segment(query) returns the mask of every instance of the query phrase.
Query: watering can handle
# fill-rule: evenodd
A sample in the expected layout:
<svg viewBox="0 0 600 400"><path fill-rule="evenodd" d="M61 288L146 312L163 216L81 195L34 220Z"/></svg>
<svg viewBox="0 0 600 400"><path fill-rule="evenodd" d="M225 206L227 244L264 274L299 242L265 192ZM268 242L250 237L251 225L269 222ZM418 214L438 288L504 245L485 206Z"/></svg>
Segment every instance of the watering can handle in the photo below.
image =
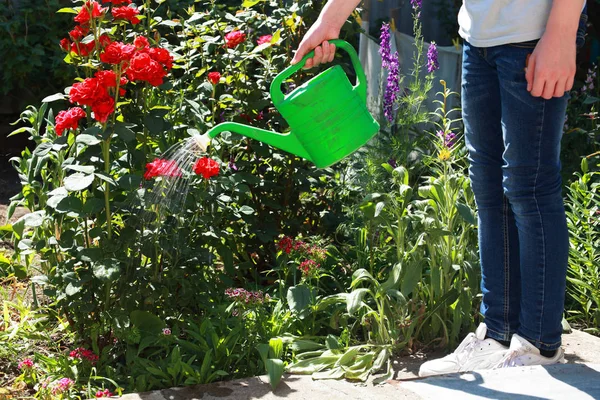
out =
<svg viewBox="0 0 600 400"><path fill-rule="evenodd" d="M334 44L337 48L341 48L349 54L357 77L357 83L355 87L363 100L366 104L367 84L366 77L358 56L354 47L347 42L339 39L331 40L327 42ZM285 96L281 90L281 86L284 81L303 67L308 59L314 56L314 50L305 56L300 62L285 69L273 80L270 90L273 103L276 106L284 100Z"/></svg>

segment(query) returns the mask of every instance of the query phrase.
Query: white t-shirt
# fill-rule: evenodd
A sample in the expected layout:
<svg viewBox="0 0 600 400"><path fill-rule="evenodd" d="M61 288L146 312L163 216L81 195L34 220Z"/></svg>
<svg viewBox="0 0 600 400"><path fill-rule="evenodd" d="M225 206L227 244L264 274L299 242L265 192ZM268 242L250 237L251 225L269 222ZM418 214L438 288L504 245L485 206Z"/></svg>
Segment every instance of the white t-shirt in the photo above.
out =
<svg viewBox="0 0 600 400"><path fill-rule="evenodd" d="M515 43L538 39L543 35L553 2L552 0L464 0L458 16L459 27L459 33L461 37L474 46L479 47L488 47L511 43Z"/></svg>

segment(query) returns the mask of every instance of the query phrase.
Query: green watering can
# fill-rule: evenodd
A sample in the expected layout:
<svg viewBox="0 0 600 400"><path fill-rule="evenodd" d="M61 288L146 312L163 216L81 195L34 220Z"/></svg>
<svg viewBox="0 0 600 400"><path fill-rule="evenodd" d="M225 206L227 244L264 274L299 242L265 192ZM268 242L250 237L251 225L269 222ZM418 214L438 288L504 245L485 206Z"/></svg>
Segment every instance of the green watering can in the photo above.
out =
<svg viewBox="0 0 600 400"><path fill-rule="evenodd" d="M367 143L379 130L379 125L366 108L367 81L356 51L350 44L341 40L329 41L350 54L357 76L357 86L352 86L341 66L337 65L329 68L286 95L281 90L282 83L304 66L305 62L314 55L314 51L306 55L302 61L285 69L273 81L270 87L271 97L275 107L289 124L291 132L283 134L233 122L222 123L209 130L206 135L210 138L214 138L221 133L227 131L247 136L308 160L315 164L318 168L325 168L341 160L354 152Z"/></svg>

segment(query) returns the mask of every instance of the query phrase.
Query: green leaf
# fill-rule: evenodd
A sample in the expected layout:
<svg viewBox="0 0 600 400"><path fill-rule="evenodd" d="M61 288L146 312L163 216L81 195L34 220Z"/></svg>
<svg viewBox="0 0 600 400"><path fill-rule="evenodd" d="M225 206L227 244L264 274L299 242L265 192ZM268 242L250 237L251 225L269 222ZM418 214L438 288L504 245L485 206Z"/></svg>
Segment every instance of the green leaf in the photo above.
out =
<svg viewBox="0 0 600 400"><path fill-rule="evenodd" d="M27 278L28 273L27 268L25 265L17 264L13 264L12 267L14 275L19 279L23 279Z"/></svg>
<svg viewBox="0 0 600 400"><path fill-rule="evenodd" d="M78 165L70 164L65 166L65 169L67 169L86 174L92 174L96 171L94 166L92 166Z"/></svg>
<svg viewBox="0 0 600 400"><path fill-rule="evenodd" d="M336 367L334 368L329 370L318 372L313 373L311 377L315 380L334 379L338 380L344 377L345 371L342 367Z"/></svg>
<svg viewBox="0 0 600 400"><path fill-rule="evenodd" d="M265 0L244 0L242 4L242 7L245 8L250 8L264 1Z"/></svg>
<svg viewBox="0 0 600 400"><path fill-rule="evenodd" d="M283 351L283 342L281 338L271 338L269 341L270 354L270 358L281 358Z"/></svg>
<svg viewBox="0 0 600 400"><path fill-rule="evenodd" d="M66 8L62 8L55 12L58 13L65 13L78 14L78 12L77 10L73 8L68 7Z"/></svg>
<svg viewBox="0 0 600 400"><path fill-rule="evenodd" d="M65 178L64 183L64 187L69 191L80 191L85 189L92 184L94 179L94 175L89 175L78 172Z"/></svg>
<svg viewBox="0 0 600 400"><path fill-rule="evenodd" d="M459 202L456 204L458 212L465 221L470 224L475 225L477 224L477 222L474 214L470 207L469 207L465 204L461 202Z"/></svg>
<svg viewBox="0 0 600 400"><path fill-rule="evenodd" d="M278 359L267 359L266 367L267 371L267 375L271 386L274 391L280 382L284 372L284 364L282 360Z"/></svg>
<svg viewBox="0 0 600 400"><path fill-rule="evenodd" d="M326 345L329 350L337 350L341 348L337 337L335 335L329 334L326 338Z"/></svg>
<svg viewBox="0 0 600 400"><path fill-rule="evenodd" d="M61 93L58 93L53 95L45 97L42 101L43 103L47 103L56 101L61 100L65 100L66 98L66 96L65 95Z"/></svg>
<svg viewBox="0 0 600 400"><path fill-rule="evenodd" d="M352 315L362 307L364 295L370 291L366 288L359 288L354 290L348 295L347 300L347 310L348 314Z"/></svg>
<svg viewBox="0 0 600 400"><path fill-rule="evenodd" d="M98 144L102 141L100 139L96 137L89 134L82 133L82 134L76 136L76 142L79 143L89 146L93 146Z"/></svg>
<svg viewBox="0 0 600 400"><path fill-rule="evenodd" d="M297 285L289 288L287 294L287 299L289 308L294 311L299 312L309 305L311 301L311 292L309 288L305 285Z"/></svg>
<svg viewBox="0 0 600 400"><path fill-rule="evenodd" d="M76 285L72 282L69 282L65 289L65 294L66 292L67 296L72 296L79 292L81 290L81 286L80 285Z"/></svg>
<svg viewBox="0 0 600 400"><path fill-rule="evenodd" d="M135 141L136 137L136 133L132 130L125 124L120 122L115 125L115 132L122 140L126 142L130 142Z"/></svg>
<svg viewBox="0 0 600 400"><path fill-rule="evenodd" d="M239 210L239 212L244 214L249 215L254 214L254 209L246 205L243 205Z"/></svg>
<svg viewBox="0 0 600 400"><path fill-rule="evenodd" d="M130 317L132 324L142 331L153 334L159 334L165 326L165 324L162 319L155 315L147 311L137 310L131 311Z"/></svg>
<svg viewBox="0 0 600 400"><path fill-rule="evenodd" d="M33 152L33 155L40 157L42 157L48 154L52 149L53 144L50 142L43 142L38 145Z"/></svg>
<svg viewBox="0 0 600 400"><path fill-rule="evenodd" d="M113 259L107 259L97 263L93 263L93 273L95 277L106 283L114 281L120 276L121 269L119 260Z"/></svg>
<svg viewBox="0 0 600 400"><path fill-rule="evenodd" d="M256 345L257 351L258 351L262 361L266 368L267 359L269 354L270 348L269 344L263 343Z"/></svg>
<svg viewBox="0 0 600 400"><path fill-rule="evenodd" d="M82 214L83 210L83 203L79 197L72 196L68 196L59 201L56 207L56 211L60 213L73 213L77 215Z"/></svg>
<svg viewBox="0 0 600 400"><path fill-rule="evenodd" d="M16 230L15 226L20 223L22 223L24 227L33 227L33 228L41 226L43 222L46 212L42 210L27 214L21 217L13 226L13 230Z"/></svg>
<svg viewBox="0 0 600 400"><path fill-rule="evenodd" d="M325 357L321 357L313 358L314 359L303 360L288 366L287 370L291 373L300 374L312 374L323 370L334 365L340 357L336 356L331 356Z"/></svg>
<svg viewBox="0 0 600 400"><path fill-rule="evenodd" d="M360 346L355 346L347 349L346 351L339 359L335 364L336 367L342 366L347 367L351 366L359 353L359 352L361 348Z"/></svg>

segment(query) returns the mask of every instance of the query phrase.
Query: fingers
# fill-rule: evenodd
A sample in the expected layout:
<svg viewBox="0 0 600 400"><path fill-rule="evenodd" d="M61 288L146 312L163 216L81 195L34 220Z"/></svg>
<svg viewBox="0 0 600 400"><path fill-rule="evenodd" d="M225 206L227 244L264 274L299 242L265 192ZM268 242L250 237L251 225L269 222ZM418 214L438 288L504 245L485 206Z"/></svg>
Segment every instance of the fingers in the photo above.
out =
<svg viewBox="0 0 600 400"><path fill-rule="evenodd" d="M572 90L574 83L574 75L572 75L566 80L565 90L568 91Z"/></svg>
<svg viewBox="0 0 600 400"><path fill-rule="evenodd" d="M526 71L527 89L530 93L532 90L534 82L535 62L535 57L530 57L530 55L528 55L526 61Z"/></svg>
<svg viewBox="0 0 600 400"><path fill-rule="evenodd" d="M545 82L543 91L541 97L547 100L550 100L554 95L557 86L556 81L552 80L546 80ZM563 93L564 95L564 90Z"/></svg>
<svg viewBox="0 0 600 400"><path fill-rule="evenodd" d="M553 97L562 97L565 93L567 91L566 86L566 78L558 80L553 94Z"/></svg>
<svg viewBox="0 0 600 400"><path fill-rule="evenodd" d="M308 69L318 66L319 64L332 62L335 57L336 46L334 44L324 41L322 44L314 48L314 56L307 60L303 68ZM291 62L292 65L297 63L312 49L308 49L302 42L298 49Z"/></svg>
<svg viewBox="0 0 600 400"><path fill-rule="evenodd" d="M330 56L327 62L331 62L334 60L335 56L336 47L335 44L329 43L328 44L330 48Z"/></svg>

